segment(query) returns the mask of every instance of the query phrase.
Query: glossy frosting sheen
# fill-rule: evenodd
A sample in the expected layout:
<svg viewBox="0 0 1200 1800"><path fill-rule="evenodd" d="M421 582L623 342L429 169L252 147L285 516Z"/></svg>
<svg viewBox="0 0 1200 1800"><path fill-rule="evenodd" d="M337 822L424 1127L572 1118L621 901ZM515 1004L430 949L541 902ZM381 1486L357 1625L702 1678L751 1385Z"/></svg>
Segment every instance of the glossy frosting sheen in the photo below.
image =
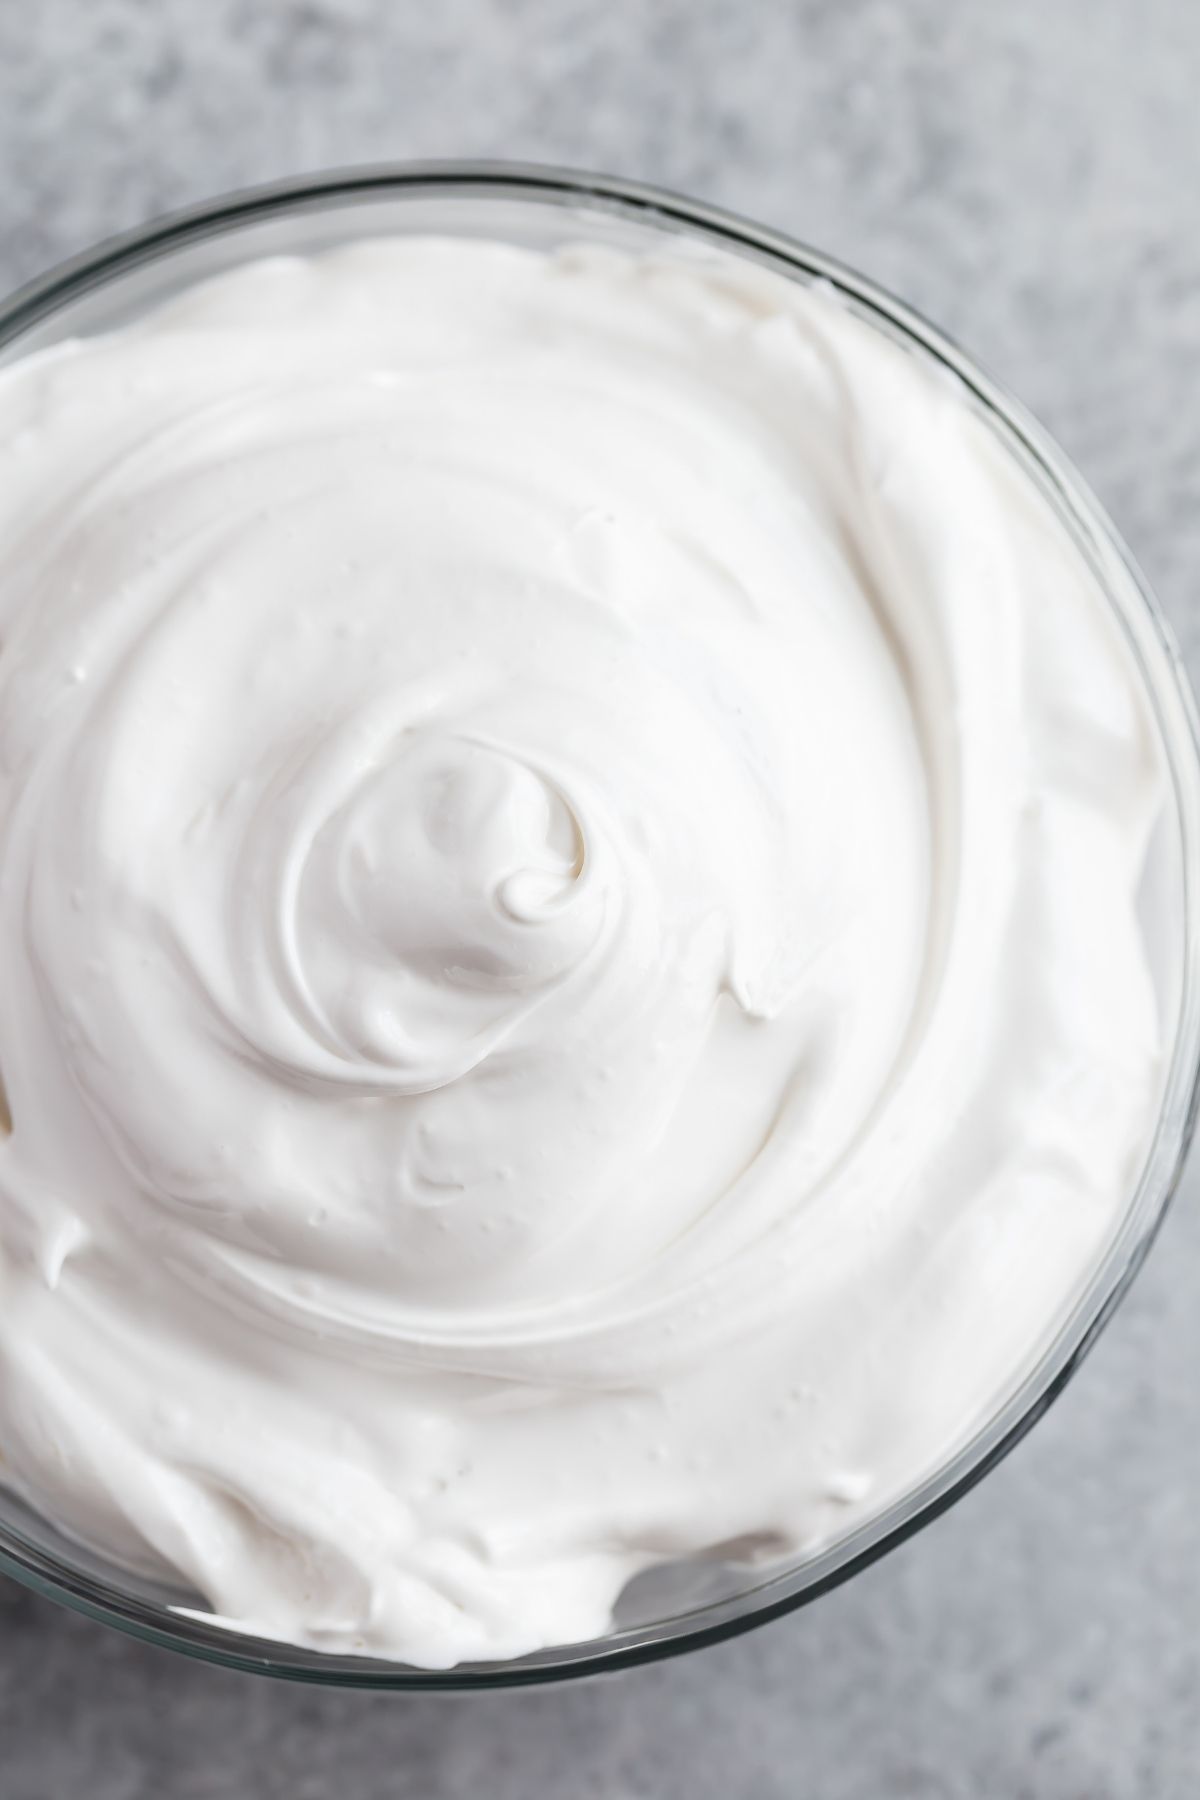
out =
<svg viewBox="0 0 1200 1800"><path fill-rule="evenodd" d="M1138 681L1083 564L954 386L828 298L729 264L412 239L256 264L196 288L122 332L31 356L0 376L0 1064L13 1128L0 1144L0 1474L64 1529L123 1562L180 1577L232 1623L325 1649L379 1652L437 1668L598 1634L631 1574L694 1553L798 1557L843 1534L932 1470L992 1409L1049 1339L1111 1237L1136 1175L1160 1092L1160 1030L1135 898L1165 782Z"/></svg>

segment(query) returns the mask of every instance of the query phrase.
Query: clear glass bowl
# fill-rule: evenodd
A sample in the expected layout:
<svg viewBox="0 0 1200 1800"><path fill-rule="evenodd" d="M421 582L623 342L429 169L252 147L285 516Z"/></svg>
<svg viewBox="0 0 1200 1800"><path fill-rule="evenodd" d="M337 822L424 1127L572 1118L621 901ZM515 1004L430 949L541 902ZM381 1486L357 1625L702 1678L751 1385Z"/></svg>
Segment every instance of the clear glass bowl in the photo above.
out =
<svg viewBox="0 0 1200 1800"><path fill-rule="evenodd" d="M0 1494L0 1568L39 1592L146 1640L230 1667L316 1682L383 1688L460 1688L530 1684L622 1668L720 1640L816 1598L942 1513L1005 1454L1046 1410L1096 1339L1142 1262L1176 1185L1195 1119L1200 1039L1200 774L1195 713L1179 656L1161 612L1104 513L1068 461L1028 415L944 337L902 304L825 256L715 209L639 185L545 168L486 164L427 164L357 170L277 184L188 210L88 252L25 288L0 309L0 363L57 340L112 328L197 279L265 254L312 252L363 235L431 233L498 237L542 247L585 238L635 250L690 246L767 265L795 282L829 284L860 317L959 379L964 403L974 407L1067 528L1123 627L1156 715L1177 804L1159 844L1157 877L1146 897L1161 964L1156 974L1175 1033L1161 1113L1142 1176L1110 1248L1052 1345L999 1409L952 1460L861 1528L802 1564L768 1573L693 1562L655 1572L633 1584L608 1635L500 1664L478 1664L432 1673L369 1658L329 1655L237 1634L205 1618L202 1601L127 1572L70 1542L12 1497Z"/></svg>

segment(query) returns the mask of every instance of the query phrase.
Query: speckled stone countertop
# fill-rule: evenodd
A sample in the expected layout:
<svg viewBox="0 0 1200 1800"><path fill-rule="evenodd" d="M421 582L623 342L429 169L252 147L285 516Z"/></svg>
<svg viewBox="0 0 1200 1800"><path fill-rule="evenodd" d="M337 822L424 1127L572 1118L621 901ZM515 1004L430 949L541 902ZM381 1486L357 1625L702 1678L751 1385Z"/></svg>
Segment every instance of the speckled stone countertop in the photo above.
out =
<svg viewBox="0 0 1200 1800"><path fill-rule="evenodd" d="M1106 501L1151 577L1200 676L1200 11L1186 0L443 0L427 7L394 0L46 0L36 7L0 0L0 285L8 288L60 257L159 210L257 179L353 160L474 154L554 160L650 178L733 206L836 252L912 300L962 340L1045 419ZM907 1800L1193 1800L1200 1784L1200 1159L1141 1280L1078 1379L1028 1441L950 1516L816 1607L722 1647L621 1678L539 1693L418 1699L319 1692L225 1674L128 1641L0 1581L0 1795L3 1800L394 1800Z"/></svg>

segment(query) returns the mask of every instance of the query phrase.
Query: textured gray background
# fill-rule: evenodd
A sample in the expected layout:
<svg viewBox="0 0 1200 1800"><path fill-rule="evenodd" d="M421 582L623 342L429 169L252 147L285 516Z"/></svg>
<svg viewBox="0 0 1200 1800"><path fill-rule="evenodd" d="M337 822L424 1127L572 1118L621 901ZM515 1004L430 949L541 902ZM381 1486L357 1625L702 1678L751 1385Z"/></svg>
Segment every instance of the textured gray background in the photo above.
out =
<svg viewBox="0 0 1200 1800"><path fill-rule="evenodd" d="M164 208L255 179L356 159L479 153L553 159L647 177L727 203L832 249L902 292L951 329L1034 406L1082 465L1136 548L1200 671L1200 7L1190 0L435 0L418 6L378 0L0 0L0 281L6 287L95 238ZM488 1800L726 1800L941 1800L1189 1800L1200 1791L1200 1162L1142 1280L1081 1377L1025 1446L957 1510L901 1552L808 1612L679 1663L567 1690L446 1700L323 1694L227 1675L134 1644L0 1583L0 1795L3 1800L281 1798L312 1800L485 1795Z"/></svg>

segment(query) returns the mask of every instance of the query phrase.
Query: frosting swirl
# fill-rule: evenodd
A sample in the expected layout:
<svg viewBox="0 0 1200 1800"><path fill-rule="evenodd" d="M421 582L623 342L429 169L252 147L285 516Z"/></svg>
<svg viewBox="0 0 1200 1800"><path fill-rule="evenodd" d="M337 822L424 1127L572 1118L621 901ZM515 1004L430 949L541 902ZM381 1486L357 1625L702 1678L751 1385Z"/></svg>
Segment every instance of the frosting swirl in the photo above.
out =
<svg viewBox="0 0 1200 1800"><path fill-rule="evenodd" d="M325 1647L372 1649L438 1667L601 1631L621 1584L647 1563L731 1544L794 1554L824 1543L926 1473L1026 1367L1087 1275L1120 1213L1158 1101L1159 1027L1134 900L1164 782L1137 678L1070 544L955 391L834 302L750 270L575 249L547 257L495 244L412 239L256 264L195 289L123 332L32 356L0 375L0 1062L13 1128L0 1144L0 1472L67 1528L125 1561L176 1571L234 1623Z"/></svg>

